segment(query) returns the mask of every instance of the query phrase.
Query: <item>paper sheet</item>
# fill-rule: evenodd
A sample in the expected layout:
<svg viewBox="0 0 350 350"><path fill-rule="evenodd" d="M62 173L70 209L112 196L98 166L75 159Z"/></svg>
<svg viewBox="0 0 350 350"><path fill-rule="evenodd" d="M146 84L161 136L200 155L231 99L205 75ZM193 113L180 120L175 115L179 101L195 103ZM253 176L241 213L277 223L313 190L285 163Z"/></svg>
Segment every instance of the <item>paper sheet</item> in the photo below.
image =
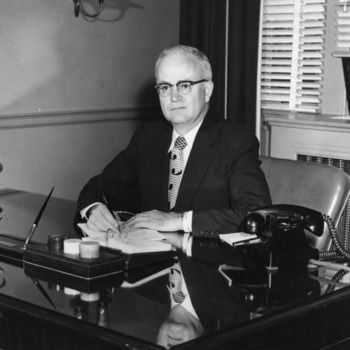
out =
<svg viewBox="0 0 350 350"><path fill-rule="evenodd" d="M126 239L120 238L118 234L114 234L107 239L107 234L104 232L98 232L88 229L86 224L78 224L81 230L85 233L87 237L84 237L83 240L93 240L98 241L101 246L106 246L110 248L117 249L129 254L136 253L150 252L167 251L171 250L171 244L164 242L166 235L162 234L157 231L146 229L136 229L128 232L128 236Z"/></svg>
<svg viewBox="0 0 350 350"><path fill-rule="evenodd" d="M242 232L235 232L237 233L222 234L220 235L220 239L231 245L235 245L235 244L249 241L258 239L257 238L257 235L253 234L249 234Z"/></svg>
<svg viewBox="0 0 350 350"><path fill-rule="evenodd" d="M125 281L122 283L121 287L124 288L131 288L139 286L149 282L150 281L162 276L167 275L169 275L171 268L169 267L167 268L162 270L144 278L132 283Z"/></svg>
<svg viewBox="0 0 350 350"><path fill-rule="evenodd" d="M128 239L134 240L141 239L145 239L149 240L158 241L166 239L166 236L157 231L148 229L135 229L129 232L128 233ZM83 232L88 236L92 238L103 238L107 237L105 232L101 232L90 230L85 223L80 223L82 224L78 224L78 225Z"/></svg>

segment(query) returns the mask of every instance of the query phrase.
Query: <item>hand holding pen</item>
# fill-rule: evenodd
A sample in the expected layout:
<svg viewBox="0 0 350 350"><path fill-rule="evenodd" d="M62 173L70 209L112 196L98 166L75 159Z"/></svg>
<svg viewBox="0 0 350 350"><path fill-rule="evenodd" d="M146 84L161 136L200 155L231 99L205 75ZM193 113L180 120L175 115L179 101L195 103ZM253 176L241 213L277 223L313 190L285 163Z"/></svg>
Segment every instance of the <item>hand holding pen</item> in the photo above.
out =
<svg viewBox="0 0 350 350"><path fill-rule="evenodd" d="M90 209L89 219L87 224L89 228L93 230L102 232L106 232L106 238L108 243L108 239L114 236L114 234L118 234L119 238L126 239L128 234L128 230L125 226L121 220L120 216L124 217L125 215L129 217L133 215L132 213L121 211L113 211L109 204L105 195L101 187L98 185L102 199L102 203L97 204Z"/></svg>
<svg viewBox="0 0 350 350"><path fill-rule="evenodd" d="M94 231L105 232L108 230L111 232L118 232L121 220L118 216L111 212L105 204L99 203L90 208L90 212L88 216L88 220L87 224L88 228Z"/></svg>
<svg viewBox="0 0 350 350"><path fill-rule="evenodd" d="M129 228L125 224L125 222L121 221L119 215L123 217L127 215L129 217L135 214L123 211L114 211L112 216L112 214L105 204L100 203L90 208L90 215L88 215L88 219L87 226L90 230L106 233L106 239L113 237L117 234L119 238L123 239L123 240L127 239Z"/></svg>

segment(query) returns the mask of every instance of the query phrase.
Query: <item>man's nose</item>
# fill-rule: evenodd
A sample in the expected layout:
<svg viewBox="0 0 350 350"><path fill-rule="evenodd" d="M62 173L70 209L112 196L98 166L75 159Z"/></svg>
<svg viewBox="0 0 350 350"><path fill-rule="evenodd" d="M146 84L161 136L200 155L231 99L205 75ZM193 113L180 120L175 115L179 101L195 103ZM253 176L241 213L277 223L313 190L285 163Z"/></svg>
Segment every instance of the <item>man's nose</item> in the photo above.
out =
<svg viewBox="0 0 350 350"><path fill-rule="evenodd" d="M177 87L176 86L172 86L174 87L171 90L171 92L170 97L171 101L176 101L182 98L182 96L178 91Z"/></svg>

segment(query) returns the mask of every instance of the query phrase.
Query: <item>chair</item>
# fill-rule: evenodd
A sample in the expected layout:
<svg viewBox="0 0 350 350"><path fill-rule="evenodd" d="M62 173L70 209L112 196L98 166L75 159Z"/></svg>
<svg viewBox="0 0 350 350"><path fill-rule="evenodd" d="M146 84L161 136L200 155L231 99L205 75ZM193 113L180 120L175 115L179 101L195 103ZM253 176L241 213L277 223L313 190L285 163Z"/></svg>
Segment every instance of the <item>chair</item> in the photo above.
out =
<svg viewBox="0 0 350 350"><path fill-rule="evenodd" d="M0 174L2 172L3 168L2 164L0 162ZM1 214L1 213L3 209L0 207L0 214ZM0 215L0 221L2 218L2 216Z"/></svg>
<svg viewBox="0 0 350 350"><path fill-rule="evenodd" d="M265 174L269 186L273 204L292 204L310 208L330 216L334 221L335 225L337 225L348 199L350 191L350 176L343 171L333 166L323 164L261 156L262 168ZM306 231L310 245L320 250L329 250L331 247L331 240L326 222L323 236L318 237Z"/></svg>

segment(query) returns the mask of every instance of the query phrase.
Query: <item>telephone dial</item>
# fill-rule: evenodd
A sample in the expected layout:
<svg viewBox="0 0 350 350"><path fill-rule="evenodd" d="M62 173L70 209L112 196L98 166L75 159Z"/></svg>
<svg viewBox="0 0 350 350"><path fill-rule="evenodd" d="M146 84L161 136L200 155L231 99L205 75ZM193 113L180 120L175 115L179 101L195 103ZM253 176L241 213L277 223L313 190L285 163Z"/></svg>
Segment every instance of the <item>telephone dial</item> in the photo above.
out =
<svg viewBox="0 0 350 350"><path fill-rule="evenodd" d="M341 255L343 258L350 259L350 252L346 251L339 241L337 231L333 221L330 217L315 210L295 205L280 204L259 208L256 210L249 212L242 222L242 231L246 233L255 234L261 239L260 243L244 248L247 253L263 262L268 267L272 268L282 266L307 266L309 259L332 258ZM304 229L319 237L324 233L324 221L328 226L335 251L327 252L320 251L310 245L304 231Z"/></svg>

